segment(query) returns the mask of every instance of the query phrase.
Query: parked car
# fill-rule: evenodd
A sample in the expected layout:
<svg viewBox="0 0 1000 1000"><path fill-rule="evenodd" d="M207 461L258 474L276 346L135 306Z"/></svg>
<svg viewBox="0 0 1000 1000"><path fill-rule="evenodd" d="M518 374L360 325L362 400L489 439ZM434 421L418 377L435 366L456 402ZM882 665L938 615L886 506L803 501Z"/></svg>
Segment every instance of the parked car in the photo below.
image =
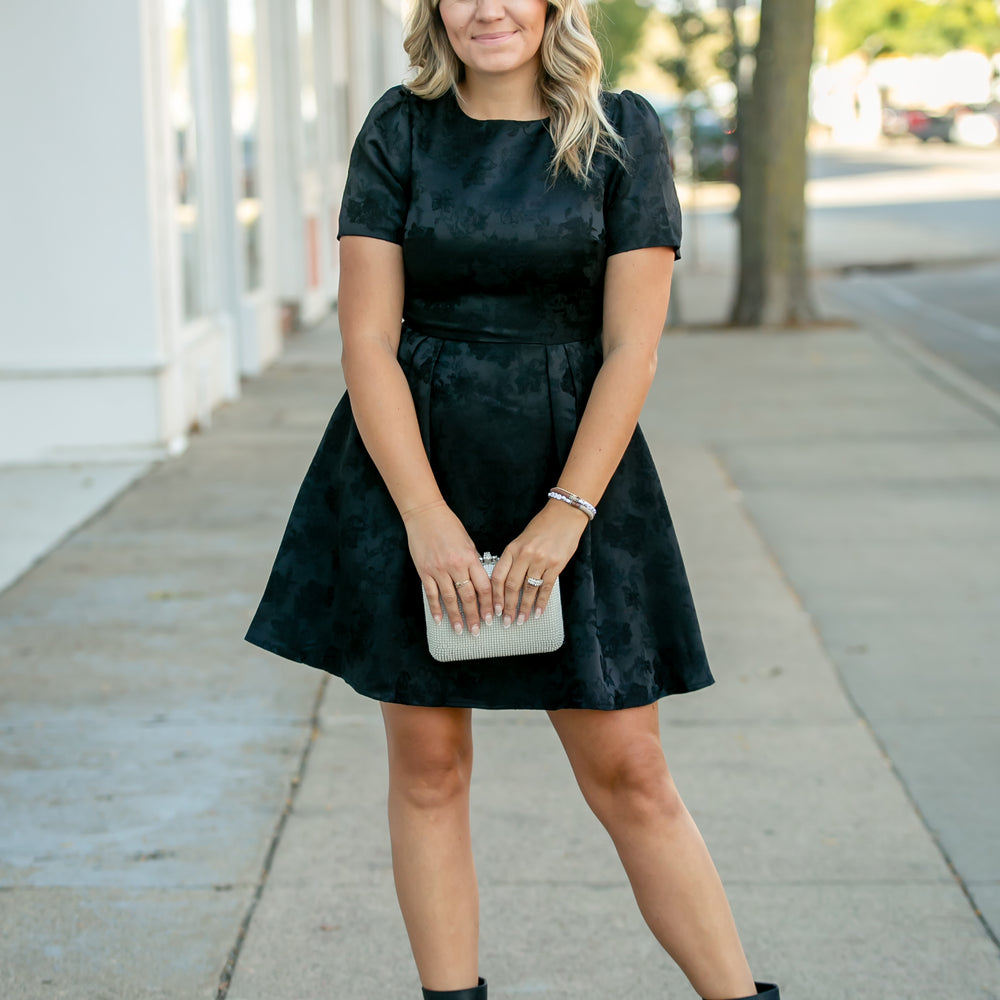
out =
<svg viewBox="0 0 1000 1000"><path fill-rule="evenodd" d="M988 104L970 105L956 105L943 112L933 114L924 110L910 110L906 112L910 134L924 142L935 139L964 145L986 147L1000 142L1000 103L992 102Z"/></svg>
<svg viewBox="0 0 1000 1000"><path fill-rule="evenodd" d="M882 109L881 124L882 135L892 138L898 138L910 135L910 125L909 112L905 109L884 105Z"/></svg>
<svg viewBox="0 0 1000 1000"><path fill-rule="evenodd" d="M907 111L908 128L910 133L922 142L927 142L934 139L946 142L953 141L953 129L955 121L953 109L939 114L935 114L922 110L915 109Z"/></svg>
<svg viewBox="0 0 1000 1000"><path fill-rule="evenodd" d="M659 117L670 146L674 166L679 176L708 181L736 181L738 168L738 146L735 133L735 123L721 115L711 107L693 107L680 104L659 109Z"/></svg>

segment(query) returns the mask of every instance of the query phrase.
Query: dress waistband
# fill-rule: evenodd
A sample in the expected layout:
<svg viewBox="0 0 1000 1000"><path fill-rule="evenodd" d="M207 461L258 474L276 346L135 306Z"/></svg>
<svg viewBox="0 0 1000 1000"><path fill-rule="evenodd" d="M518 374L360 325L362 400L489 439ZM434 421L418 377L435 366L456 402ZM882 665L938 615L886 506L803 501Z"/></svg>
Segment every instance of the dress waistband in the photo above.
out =
<svg viewBox="0 0 1000 1000"><path fill-rule="evenodd" d="M423 336L450 341L476 343L490 343L520 345L548 346L575 343L600 343L600 332L588 336L580 336L573 331L554 332L544 337L535 338L477 330L456 330L429 325L423 325L419 328L413 327L403 321L401 336Z"/></svg>

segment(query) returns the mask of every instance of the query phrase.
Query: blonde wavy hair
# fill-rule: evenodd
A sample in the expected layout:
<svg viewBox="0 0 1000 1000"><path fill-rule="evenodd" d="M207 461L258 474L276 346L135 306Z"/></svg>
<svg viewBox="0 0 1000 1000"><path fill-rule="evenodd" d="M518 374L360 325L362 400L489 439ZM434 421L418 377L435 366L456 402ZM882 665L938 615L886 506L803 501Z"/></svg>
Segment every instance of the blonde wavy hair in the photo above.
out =
<svg viewBox="0 0 1000 1000"><path fill-rule="evenodd" d="M588 182L595 154L603 152L622 160L623 144L601 106L602 60L582 0L549 0L540 52L541 66L538 82L540 98L549 115L548 128L556 148L549 167L552 180L565 168L582 183ZM433 99L443 96L450 88L461 101L456 85L464 78L464 67L453 50L439 11L439 0L410 0L410 9L407 15L404 47L414 74L405 86L420 98Z"/></svg>

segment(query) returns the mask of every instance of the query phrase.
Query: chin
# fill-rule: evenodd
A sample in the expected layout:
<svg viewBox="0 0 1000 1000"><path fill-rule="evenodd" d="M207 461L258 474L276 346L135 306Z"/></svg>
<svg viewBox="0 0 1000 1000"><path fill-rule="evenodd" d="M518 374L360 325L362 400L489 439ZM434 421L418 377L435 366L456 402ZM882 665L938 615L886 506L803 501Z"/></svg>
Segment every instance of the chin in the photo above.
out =
<svg viewBox="0 0 1000 1000"><path fill-rule="evenodd" d="M470 69L474 72L486 74L499 74L513 71L519 68L520 64L512 61L488 60L479 60L478 62L466 64L466 70Z"/></svg>
<svg viewBox="0 0 1000 1000"><path fill-rule="evenodd" d="M504 53L498 52L496 53L477 53L476 57L463 61L466 67L478 72L491 73L509 72L518 69L529 60L524 58L522 54Z"/></svg>

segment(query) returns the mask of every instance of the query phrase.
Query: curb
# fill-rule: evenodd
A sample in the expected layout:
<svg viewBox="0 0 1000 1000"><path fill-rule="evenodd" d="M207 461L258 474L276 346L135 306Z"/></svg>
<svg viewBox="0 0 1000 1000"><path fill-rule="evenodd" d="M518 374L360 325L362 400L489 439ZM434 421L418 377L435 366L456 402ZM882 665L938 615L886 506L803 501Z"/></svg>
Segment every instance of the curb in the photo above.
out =
<svg viewBox="0 0 1000 1000"><path fill-rule="evenodd" d="M867 323L859 324L861 329L866 329L901 356L923 375L943 389L971 404L994 422L1000 424L1000 394L966 373L928 348L917 343L909 336L880 322L869 319Z"/></svg>

